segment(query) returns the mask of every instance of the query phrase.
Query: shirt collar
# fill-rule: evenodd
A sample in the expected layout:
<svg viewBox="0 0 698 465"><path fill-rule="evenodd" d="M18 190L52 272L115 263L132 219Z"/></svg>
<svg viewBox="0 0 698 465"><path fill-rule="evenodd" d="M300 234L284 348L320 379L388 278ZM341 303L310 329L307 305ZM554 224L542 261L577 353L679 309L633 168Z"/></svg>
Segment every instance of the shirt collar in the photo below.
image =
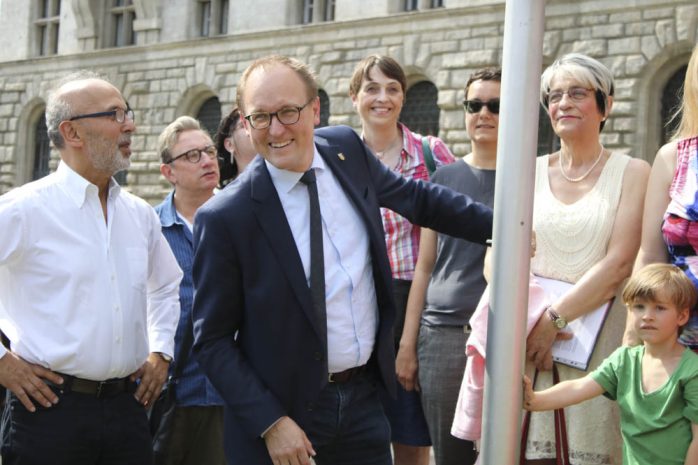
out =
<svg viewBox="0 0 698 465"><path fill-rule="evenodd" d="M67 164L62 161L60 161L55 174L58 178L58 183L79 209L83 206L86 201L88 194L93 191L95 195L99 195L97 186L87 180L80 175ZM116 198L119 195L121 188L112 176L109 181L108 192L108 199Z"/></svg>
<svg viewBox="0 0 698 465"><path fill-rule="evenodd" d="M180 219L176 212L174 204L174 190L172 190L165 199L163 203L163 207L160 214L161 223L163 227L170 227L176 224L182 224Z"/></svg>
<svg viewBox="0 0 698 465"><path fill-rule="evenodd" d="M265 159L265 163L270 174L273 183L280 192L288 193L298 184L303 173L296 172L277 168ZM314 146L314 152L313 159L311 163L311 168L316 168L316 175L319 175L326 167L324 160L319 154L317 147Z"/></svg>

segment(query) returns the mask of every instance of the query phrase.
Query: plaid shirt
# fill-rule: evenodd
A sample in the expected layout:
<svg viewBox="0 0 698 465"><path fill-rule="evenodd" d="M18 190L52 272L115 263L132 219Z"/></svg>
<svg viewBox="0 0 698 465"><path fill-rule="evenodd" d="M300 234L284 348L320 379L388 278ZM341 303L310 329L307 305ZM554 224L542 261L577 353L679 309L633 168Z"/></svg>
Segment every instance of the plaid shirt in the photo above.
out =
<svg viewBox="0 0 698 465"><path fill-rule="evenodd" d="M420 227L412 225L408 220L389 209L381 208L383 226L385 233L385 237L392 273L393 279L412 280L417 259L419 246ZM422 141L422 136L412 132L402 123L398 123L402 131L403 137L403 148L397 165L394 171L406 178L425 181L429 181L429 173L424 161ZM426 136L430 146L436 167L442 166L454 162L455 158L443 141L436 137Z"/></svg>

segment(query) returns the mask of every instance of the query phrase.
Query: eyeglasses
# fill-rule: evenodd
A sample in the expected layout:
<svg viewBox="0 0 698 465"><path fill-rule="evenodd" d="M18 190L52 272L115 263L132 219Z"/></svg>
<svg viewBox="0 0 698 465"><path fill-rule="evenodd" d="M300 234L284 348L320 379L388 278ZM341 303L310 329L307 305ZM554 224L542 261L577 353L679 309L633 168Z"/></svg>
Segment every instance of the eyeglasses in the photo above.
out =
<svg viewBox="0 0 698 465"><path fill-rule="evenodd" d="M200 161L203 153L205 153L212 159L216 158L218 153L216 147L213 145L209 145L200 149L197 148L189 150L181 154L174 157L167 163L170 164L177 160L181 158L185 158L188 162L196 164Z"/></svg>
<svg viewBox="0 0 698 465"><path fill-rule="evenodd" d="M68 121L73 121L81 119L89 118L104 117L112 117L117 123L122 124L124 123L126 119L130 120L131 122L135 121L134 113L132 109L128 105L125 110L121 108L117 108L109 111L86 114L78 115L71 117Z"/></svg>
<svg viewBox="0 0 698 465"><path fill-rule="evenodd" d="M484 105L492 114L499 114L500 103L500 99L493 99L488 101L474 100L464 100L463 102L465 109L467 113L475 114L480 112Z"/></svg>
<svg viewBox="0 0 698 465"><path fill-rule="evenodd" d="M256 112L243 117L249 122L253 129L267 129L271 124L272 118L275 116L280 123L284 125L291 125L297 123L300 118L300 112L316 98L312 97L308 102L301 106L289 106L272 113L266 112Z"/></svg>
<svg viewBox="0 0 698 465"><path fill-rule="evenodd" d="M565 94L569 96L573 101L582 101L589 96L591 92L597 90L593 88L571 87L567 91L557 90L552 91L548 93L548 104L555 104L560 102Z"/></svg>

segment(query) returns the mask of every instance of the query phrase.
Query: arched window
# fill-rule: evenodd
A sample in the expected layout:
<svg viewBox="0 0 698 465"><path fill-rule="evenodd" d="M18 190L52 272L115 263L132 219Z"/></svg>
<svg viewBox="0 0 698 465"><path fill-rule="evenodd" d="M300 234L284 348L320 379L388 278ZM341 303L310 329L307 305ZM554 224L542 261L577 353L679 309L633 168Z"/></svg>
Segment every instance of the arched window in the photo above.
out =
<svg viewBox="0 0 698 465"><path fill-rule="evenodd" d="M663 90L661 100L661 146L669 141L672 135L677 128L680 120L680 115L673 119L675 112L679 109L683 92L682 88L685 78L687 70L687 64L678 69L668 80Z"/></svg>
<svg viewBox="0 0 698 465"><path fill-rule="evenodd" d="M560 148L560 141L558 136L554 132L551 125L549 116L542 104L539 108L538 141L537 148L537 154L538 156L552 153L556 151Z"/></svg>
<svg viewBox="0 0 698 465"><path fill-rule="evenodd" d="M49 174L50 144L48 136L46 122L42 112L36 123L35 128L34 158L32 172L32 180L36 180Z"/></svg>
<svg viewBox="0 0 698 465"><path fill-rule="evenodd" d="M220 100L214 96L206 100L202 105L197 113L196 117L211 136L212 138L215 135L222 116Z"/></svg>
<svg viewBox="0 0 698 465"><path fill-rule="evenodd" d="M320 123L315 127L324 127L329 125L330 109L330 102L329 97L324 90L320 89L318 92L320 103Z"/></svg>
<svg viewBox="0 0 698 465"><path fill-rule="evenodd" d="M405 101L399 120L409 127L413 131L425 135L438 135L439 129L439 121L440 109L437 103L438 99L438 90L434 84L428 81L422 81L415 84L407 90Z"/></svg>

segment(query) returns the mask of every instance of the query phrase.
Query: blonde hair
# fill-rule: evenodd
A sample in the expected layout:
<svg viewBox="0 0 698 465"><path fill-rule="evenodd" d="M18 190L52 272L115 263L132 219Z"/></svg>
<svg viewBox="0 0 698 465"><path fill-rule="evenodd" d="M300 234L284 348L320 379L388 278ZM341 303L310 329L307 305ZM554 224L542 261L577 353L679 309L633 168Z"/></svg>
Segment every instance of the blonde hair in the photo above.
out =
<svg viewBox="0 0 698 465"><path fill-rule="evenodd" d="M692 282L680 268L674 265L657 263L646 266L632 276L624 288L622 296L624 304L629 305L638 300L649 300L656 301L660 294L679 309L693 309L698 298L695 286Z"/></svg>
<svg viewBox="0 0 698 465"><path fill-rule="evenodd" d="M679 114L681 115L680 122L676 131L673 136L673 139L678 139L690 137L698 134L698 44L694 48L687 67L683 88L683 94L681 104L679 108L672 118L677 118Z"/></svg>
<svg viewBox="0 0 698 465"><path fill-rule="evenodd" d="M172 161L171 149L176 144L180 134L185 131L190 130L202 130L199 121L189 116L180 116L163 130L158 139L157 148L162 163L165 164Z"/></svg>

